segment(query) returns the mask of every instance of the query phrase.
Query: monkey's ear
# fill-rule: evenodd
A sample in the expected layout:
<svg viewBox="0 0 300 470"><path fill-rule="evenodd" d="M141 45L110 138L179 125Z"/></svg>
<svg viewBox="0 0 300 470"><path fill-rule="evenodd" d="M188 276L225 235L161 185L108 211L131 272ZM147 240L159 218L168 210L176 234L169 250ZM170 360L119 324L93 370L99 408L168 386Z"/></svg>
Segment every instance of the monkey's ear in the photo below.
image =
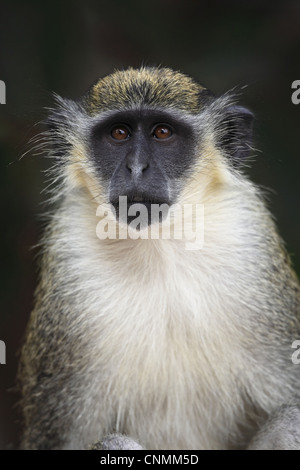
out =
<svg viewBox="0 0 300 470"><path fill-rule="evenodd" d="M241 106L234 105L227 108L224 113L220 123L218 125L218 140L219 144L229 157L234 165L239 166L250 155L253 133L253 126L254 116L251 111Z"/></svg>

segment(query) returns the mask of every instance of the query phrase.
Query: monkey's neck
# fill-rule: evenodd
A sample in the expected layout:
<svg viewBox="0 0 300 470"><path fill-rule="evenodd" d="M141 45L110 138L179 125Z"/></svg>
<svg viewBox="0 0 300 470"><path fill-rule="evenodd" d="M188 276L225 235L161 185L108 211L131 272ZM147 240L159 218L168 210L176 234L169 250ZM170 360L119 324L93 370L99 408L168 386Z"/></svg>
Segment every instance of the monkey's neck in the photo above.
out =
<svg viewBox="0 0 300 470"><path fill-rule="evenodd" d="M50 225L50 235L46 235L45 239L63 272L69 269L64 275L71 279L78 272L95 289L101 289L103 280L115 286L128 284L128 292L160 286L157 292L168 293L171 288L180 292L201 292L203 302L210 302L214 299L220 303L224 298L233 300L235 305L240 301L243 305L256 292L258 281L261 277L261 270L267 270L270 262L272 250L278 253L279 242L272 221L252 185L245 185L243 199L240 191L221 191L219 198L207 199L204 205L203 243L199 249L189 250L186 245L187 240L173 239L168 240L136 239L108 239L102 240L97 237L96 231L99 218L96 214L97 207L87 193L68 195L54 217L54 223ZM265 239L267 235L271 242L266 244Z"/></svg>

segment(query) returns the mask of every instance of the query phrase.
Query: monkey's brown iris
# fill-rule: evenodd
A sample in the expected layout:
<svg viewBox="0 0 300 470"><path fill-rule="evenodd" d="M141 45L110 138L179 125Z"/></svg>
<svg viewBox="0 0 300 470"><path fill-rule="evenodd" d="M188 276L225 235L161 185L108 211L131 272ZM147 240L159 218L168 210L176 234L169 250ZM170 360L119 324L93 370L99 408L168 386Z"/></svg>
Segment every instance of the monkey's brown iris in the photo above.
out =
<svg viewBox="0 0 300 470"><path fill-rule="evenodd" d="M169 138L172 134L172 130L167 126L164 125L160 125L156 127L153 134L157 139L165 139Z"/></svg>
<svg viewBox="0 0 300 470"><path fill-rule="evenodd" d="M117 127L113 129L111 133L112 137L117 140L124 140L128 138L129 136L129 131L124 127Z"/></svg>

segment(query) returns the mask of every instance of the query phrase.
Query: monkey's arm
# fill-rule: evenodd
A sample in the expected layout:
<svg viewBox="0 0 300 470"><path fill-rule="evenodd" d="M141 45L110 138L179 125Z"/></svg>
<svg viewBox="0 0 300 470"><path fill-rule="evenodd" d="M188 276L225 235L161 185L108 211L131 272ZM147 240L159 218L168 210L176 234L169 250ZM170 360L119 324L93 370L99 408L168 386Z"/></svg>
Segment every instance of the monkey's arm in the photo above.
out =
<svg viewBox="0 0 300 470"><path fill-rule="evenodd" d="M121 434L109 434L104 438L91 446L90 450L143 450L144 448L136 441L131 438Z"/></svg>
<svg viewBox="0 0 300 470"><path fill-rule="evenodd" d="M286 406L279 409L274 415L270 417L262 428L253 438L247 448L247 450L300 450L300 406Z"/></svg>
<svg viewBox="0 0 300 470"><path fill-rule="evenodd" d="M265 424L253 438L248 446L246 450L300 450L300 406L283 406L267 420ZM91 446L91 450L143 450L144 448L134 440L126 436L119 434L110 434L98 442Z"/></svg>

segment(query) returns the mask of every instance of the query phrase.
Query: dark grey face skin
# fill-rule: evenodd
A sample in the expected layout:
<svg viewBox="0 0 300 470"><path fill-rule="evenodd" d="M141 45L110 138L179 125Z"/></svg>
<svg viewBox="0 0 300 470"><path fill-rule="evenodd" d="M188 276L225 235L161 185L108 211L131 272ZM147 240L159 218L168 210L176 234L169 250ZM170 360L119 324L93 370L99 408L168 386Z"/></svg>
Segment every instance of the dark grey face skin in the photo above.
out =
<svg viewBox="0 0 300 470"><path fill-rule="evenodd" d="M127 210L133 204L139 203L145 205L148 211L147 225L152 224L150 204L166 204L171 205L175 203L177 194L172 185L174 181L187 175L194 162L195 154L195 140L193 130L186 122L175 117L170 113L144 109L117 112L95 126L92 131L91 140L92 155L99 175L109 189L109 201L115 209L117 217L119 217L119 196L127 196ZM128 216L126 222L130 224L132 217Z"/></svg>

